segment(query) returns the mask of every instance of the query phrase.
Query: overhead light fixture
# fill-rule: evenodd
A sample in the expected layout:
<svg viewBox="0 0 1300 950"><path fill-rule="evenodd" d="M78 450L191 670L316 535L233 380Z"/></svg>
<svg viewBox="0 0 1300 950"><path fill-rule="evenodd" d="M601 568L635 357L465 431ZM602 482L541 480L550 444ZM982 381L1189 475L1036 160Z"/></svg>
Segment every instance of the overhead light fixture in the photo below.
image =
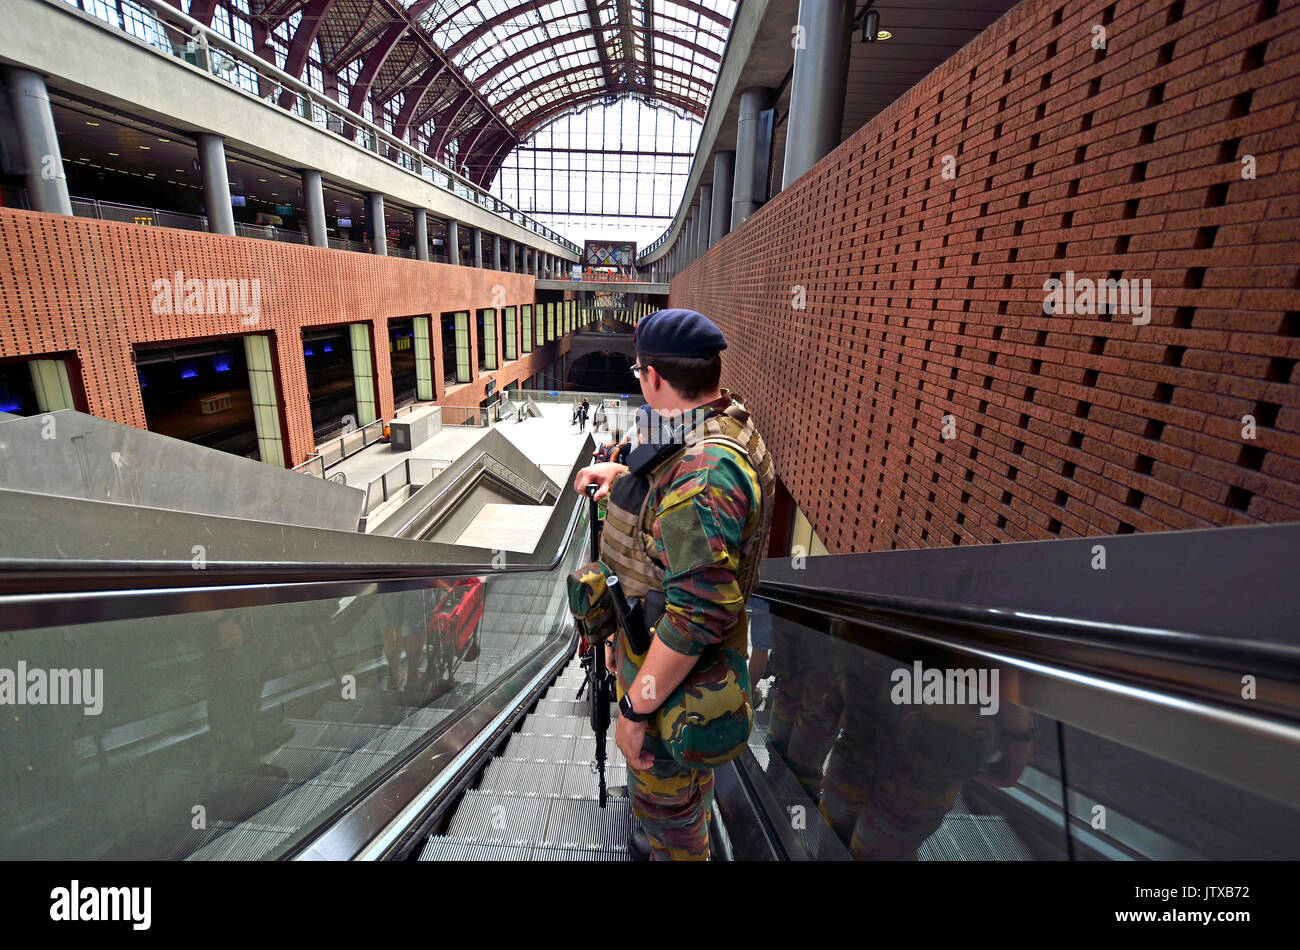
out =
<svg viewBox="0 0 1300 950"><path fill-rule="evenodd" d="M171 139L159 137L158 140L161 143L169 143Z"/></svg>
<svg viewBox="0 0 1300 950"><path fill-rule="evenodd" d="M86 125L94 127L99 127L101 123L87 120Z"/></svg>
<svg viewBox="0 0 1300 950"><path fill-rule="evenodd" d="M880 15L879 11L872 9L875 0L868 0L867 5L854 17L855 21L860 19L862 23L862 29L860 38L861 42L872 42L890 39L893 35L889 31L880 29Z"/></svg>
<svg viewBox="0 0 1300 950"><path fill-rule="evenodd" d="M143 145L139 145L138 148L141 150L150 150L150 146Z"/></svg>
<svg viewBox="0 0 1300 950"><path fill-rule="evenodd" d="M268 182L267 181L267 179L263 178L259 178L258 181L262 183Z"/></svg>

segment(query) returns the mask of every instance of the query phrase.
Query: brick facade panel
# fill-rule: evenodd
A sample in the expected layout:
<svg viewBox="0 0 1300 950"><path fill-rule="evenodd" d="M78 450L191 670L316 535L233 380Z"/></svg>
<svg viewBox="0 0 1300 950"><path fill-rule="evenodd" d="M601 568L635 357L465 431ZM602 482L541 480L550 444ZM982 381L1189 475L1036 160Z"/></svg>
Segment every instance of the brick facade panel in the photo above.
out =
<svg viewBox="0 0 1300 950"><path fill-rule="evenodd" d="M1295 520L1300 513L1296 474L1300 469L1300 227L1300 108L1300 6L1259 0L1222 0L1193 5L1154 0L1114 8L1105 53L1090 48L1091 26L1104 22L1107 1L1073 0L1060 6L1025 0L674 279L670 304L701 310L728 334L723 383L743 394L758 418L784 483L833 553ZM1043 313L1044 281L1068 271L1078 278L1151 280L1148 321L1134 324L1135 313ZM1262 419L1254 442L1241 438L1243 414ZM959 437L941 439L941 418L954 415ZM957 179L939 176L945 155L956 155ZM1255 156L1256 178L1243 178L1240 158ZM797 286L805 289L806 309L793 309Z"/></svg>
<svg viewBox="0 0 1300 950"><path fill-rule="evenodd" d="M90 414L143 428L147 427L134 361L134 347L138 344L263 333L271 335L281 396L286 455L294 465L314 450L301 332L306 327L362 322L370 323L380 415L391 419L394 409L391 369L386 339L389 318L432 316L434 375L440 400L449 405L478 406L488 377L444 391L442 380L441 313L492 306L495 286L503 288L505 306L534 302L534 279L525 275L169 229L0 209L0 358L62 352L75 354ZM196 315L155 313L155 280L173 280L178 271L187 279L260 280L260 309L255 322L237 313ZM491 374L501 389L548 366L567 344L553 342Z"/></svg>

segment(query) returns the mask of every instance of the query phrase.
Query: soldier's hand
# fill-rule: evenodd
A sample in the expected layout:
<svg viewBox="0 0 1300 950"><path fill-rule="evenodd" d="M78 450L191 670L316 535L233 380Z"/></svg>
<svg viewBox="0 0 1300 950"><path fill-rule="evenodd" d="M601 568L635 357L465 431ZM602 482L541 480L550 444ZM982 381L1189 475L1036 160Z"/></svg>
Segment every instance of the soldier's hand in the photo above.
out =
<svg viewBox="0 0 1300 950"><path fill-rule="evenodd" d="M612 639L605 641L605 664L606 668L611 675L616 675L615 658L615 651Z"/></svg>
<svg viewBox="0 0 1300 950"><path fill-rule="evenodd" d="M635 769L643 771L652 767L654 760L651 755L643 751L643 742L648 723L634 723L620 715L616 729L616 745L623 754L627 763Z"/></svg>
<svg viewBox="0 0 1300 950"><path fill-rule="evenodd" d="M583 468L577 475L573 486L574 492L580 495L585 494L586 487L591 484L599 485L595 497L596 501L606 497L615 478L628 470L626 466L611 462L597 464Z"/></svg>

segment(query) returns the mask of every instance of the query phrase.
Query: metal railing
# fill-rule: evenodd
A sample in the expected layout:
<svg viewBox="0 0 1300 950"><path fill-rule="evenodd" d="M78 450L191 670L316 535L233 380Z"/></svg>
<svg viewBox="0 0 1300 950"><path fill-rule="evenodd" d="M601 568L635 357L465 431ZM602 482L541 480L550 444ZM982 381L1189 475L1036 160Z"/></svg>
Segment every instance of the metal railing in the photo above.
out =
<svg viewBox="0 0 1300 950"><path fill-rule="evenodd" d="M165 0L131 0L132 12L139 18L123 30L113 7L94 3L84 12L90 20L158 52L183 61L263 102L268 102L399 167L442 190L469 201L578 255L580 247L401 139L176 9ZM45 0L67 11L72 5L65 0Z"/></svg>
<svg viewBox="0 0 1300 950"><path fill-rule="evenodd" d="M369 482L366 488L366 500L363 515L368 515L381 505L391 499L397 491L410 486L425 484L452 463L450 459L427 459L407 458ZM412 473L413 464L418 475L427 472L427 477L417 482Z"/></svg>
<svg viewBox="0 0 1300 950"><path fill-rule="evenodd" d="M319 445L315 454L296 466L293 470L322 478L327 470L345 459L378 442L383 440L384 420L376 420L364 426L350 431Z"/></svg>
<svg viewBox="0 0 1300 950"><path fill-rule="evenodd" d="M442 425L466 426L485 427L488 423L487 419L488 413L487 409L475 407L465 407L443 406L442 411Z"/></svg>
<svg viewBox="0 0 1300 950"><path fill-rule="evenodd" d="M489 471L498 478L508 482L523 494L540 504L546 498L547 488L544 484L539 486L532 484L488 453L482 453L482 465L485 470Z"/></svg>
<svg viewBox="0 0 1300 950"><path fill-rule="evenodd" d="M298 472L322 478L327 470L347 458L384 439L385 422L380 418L360 428L352 430L318 445L315 453L292 469ZM392 417L396 418L434 404L416 402L396 409Z"/></svg>
<svg viewBox="0 0 1300 950"><path fill-rule="evenodd" d="M208 220L205 216L82 197L71 197L73 216L149 226L173 228L210 233ZM261 225L235 221L236 236L301 245L309 245L309 236L303 232L270 225ZM330 237L327 241L330 248L361 253L372 253L369 242ZM414 249L389 246L387 255L412 259L416 256Z"/></svg>
<svg viewBox="0 0 1300 950"><path fill-rule="evenodd" d="M638 407L645 402L644 397L638 394L625 394L605 392L558 390L519 389L521 390L509 390L508 397L516 401L531 397L535 402L562 403L570 404L586 398L593 404L593 409L601 404L604 399L618 398L625 406Z"/></svg>

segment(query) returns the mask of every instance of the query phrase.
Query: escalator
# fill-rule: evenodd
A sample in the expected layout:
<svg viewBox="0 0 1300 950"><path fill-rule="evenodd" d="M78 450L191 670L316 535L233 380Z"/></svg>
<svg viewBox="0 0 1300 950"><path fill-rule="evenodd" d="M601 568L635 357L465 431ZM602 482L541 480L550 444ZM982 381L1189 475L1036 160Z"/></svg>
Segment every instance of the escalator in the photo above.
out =
<svg viewBox="0 0 1300 950"><path fill-rule="evenodd" d="M489 551L472 564L427 563L438 544L163 512L0 489L0 513L16 537L0 566L0 671L27 671L26 708L0 720L0 858L398 860L627 860L630 817L622 756L607 737L609 802L597 805L593 744L562 580L590 558L587 513L575 495L564 493L533 557L494 564ZM1300 547L1300 526L1269 526L1103 538L1111 570L1088 569L1096 539L765 561L756 597L770 618L770 687L756 691L755 727L744 753L716 771L711 856L725 860L1044 860L1293 859L1300 855L1300 650L1288 553ZM128 560L36 556L40 544L70 545L51 525L64 505L88 539L115 530L139 547ZM210 561L201 572L188 562L189 535L164 548L162 532L203 529ZM448 590L480 590L481 611L446 610ZM218 557L251 537L279 557ZM41 693L31 690L31 670L47 676Z"/></svg>
<svg viewBox="0 0 1300 950"><path fill-rule="evenodd" d="M597 799L597 784L592 767L595 738L590 722L590 704L574 699L583 682L583 671L575 659L553 683L500 753L492 759L475 788L465 792L444 833L430 836L419 855L421 861L475 860L630 860L628 844L632 820L627 794L611 794L602 810ZM624 775L626 762L614 743L612 727L607 737L607 776Z"/></svg>

